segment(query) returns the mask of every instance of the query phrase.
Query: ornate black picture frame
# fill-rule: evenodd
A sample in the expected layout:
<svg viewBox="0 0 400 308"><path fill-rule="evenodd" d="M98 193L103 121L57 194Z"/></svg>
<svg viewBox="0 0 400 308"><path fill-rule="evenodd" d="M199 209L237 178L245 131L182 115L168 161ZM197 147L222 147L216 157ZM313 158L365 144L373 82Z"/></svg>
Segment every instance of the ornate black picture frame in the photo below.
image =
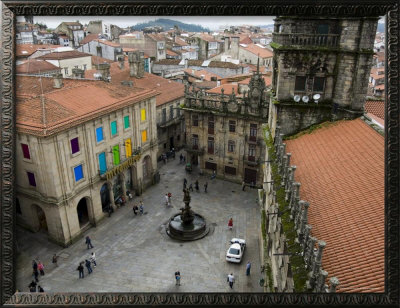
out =
<svg viewBox="0 0 400 308"><path fill-rule="evenodd" d="M169 305L242 305L246 306L261 305L275 306L302 305L310 306L323 304L341 306L371 306L400 307L400 267L399 222L400 202L399 191L400 187L399 102L399 2L395 0L387 0L383 2L376 0L342 0L318 1L305 0L239 1L220 0L192 1L141 0L137 1L30 1L6 0L1 3L2 23L1 42L1 77L0 81L1 97L1 150L0 154L1 168L1 271L0 277L1 304L7 306L60 305L144 305L148 306ZM259 293L181 293L177 294L161 293L23 293L15 293L16 264L15 259L15 179L15 96L14 78L15 30L16 15L151 15L155 16L172 15L203 15L218 16L263 15L267 16L288 15L324 15L355 16L386 16L386 72L385 87L386 91L385 130L385 293L360 294L356 293L316 294L309 293L295 294Z"/></svg>

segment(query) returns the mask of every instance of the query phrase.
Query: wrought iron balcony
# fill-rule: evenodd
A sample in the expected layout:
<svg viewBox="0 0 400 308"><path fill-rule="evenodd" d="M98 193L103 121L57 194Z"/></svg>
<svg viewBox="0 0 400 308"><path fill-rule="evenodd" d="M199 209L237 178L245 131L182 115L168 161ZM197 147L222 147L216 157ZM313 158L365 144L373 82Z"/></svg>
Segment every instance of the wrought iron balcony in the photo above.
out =
<svg viewBox="0 0 400 308"><path fill-rule="evenodd" d="M205 147L200 147L199 145L195 144L194 145L190 143L184 145L184 150L188 152L189 153L191 153L199 155L203 155L205 152Z"/></svg>
<svg viewBox="0 0 400 308"><path fill-rule="evenodd" d="M132 166L135 162L139 160L141 156L141 149L139 148L140 149L133 150L131 156L126 158L120 162L121 163L117 165L107 169L105 172L100 170L98 171L101 179L104 180L109 180L115 176L116 175L122 172Z"/></svg>
<svg viewBox="0 0 400 308"><path fill-rule="evenodd" d="M285 46L295 45L308 46L316 46L333 47L337 47L339 44L339 34L316 34L294 33L273 33L273 42Z"/></svg>

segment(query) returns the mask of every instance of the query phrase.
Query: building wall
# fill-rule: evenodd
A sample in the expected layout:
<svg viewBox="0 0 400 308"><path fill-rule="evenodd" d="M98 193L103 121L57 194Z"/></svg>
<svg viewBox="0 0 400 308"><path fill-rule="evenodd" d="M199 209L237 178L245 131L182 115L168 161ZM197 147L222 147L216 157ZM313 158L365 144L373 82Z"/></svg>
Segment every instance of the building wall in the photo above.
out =
<svg viewBox="0 0 400 308"><path fill-rule="evenodd" d="M115 47L107 45L97 41L91 41L77 48L79 51L91 54L95 56L99 56L110 60L117 61L117 56L118 54L122 54L122 48L120 47ZM97 47L101 47L101 53L99 54L97 50Z"/></svg>
<svg viewBox="0 0 400 308"><path fill-rule="evenodd" d="M34 204L38 206L45 212L49 238L61 245L68 245L81 235L85 229L80 228L77 212L77 205L82 198L86 197L90 224L94 226L104 217L100 195L100 189L107 181L100 177L98 155L102 152L106 153L107 170L111 170L114 166L111 152L112 146L119 145L121 163L126 157L124 143L127 138L131 138L133 149L141 147L141 158L134 165L136 178L133 179L135 192L139 194L152 182L157 166L157 143L155 97L147 100L122 109L49 137L38 137L22 133L17 133L17 169L17 196L22 213L18 215L18 223L34 231L39 231L39 221ZM143 163L148 155L150 158L152 167L150 181L146 181L143 177ZM76 183L73 168L82 164L83 178ZM78 137L79 143L79 152L71 154L71 139ZM104 141L96 142L95 128L103 126ZM30 160L23 158L21 143L28 144L30 153ZM110 125L111 121L117 121L118 133L111 138ZM29 185L27 171L35 174L36 187ZM124 129L124 119L126 115L130 115L130 128ZM142 143L141 134L142 130L147 130L147 141ZM140 117L141 109L146 109L146 120L142 122Z"/></svg>
<svg viewBox="0 0 400 308"><path fill-rule="evenodd" d="M61 68L62 68L61 72L63 75L63 77L68 77L72 76L72 69L76 66L81 69L85 69L88 70L92 69L92 64L90 55L86 57L74 58L69 59L55 60L45 60L47 61ZM65 68L68 68L68 75L65 71ZM86 69L85 67L86 64Z"/></svg>

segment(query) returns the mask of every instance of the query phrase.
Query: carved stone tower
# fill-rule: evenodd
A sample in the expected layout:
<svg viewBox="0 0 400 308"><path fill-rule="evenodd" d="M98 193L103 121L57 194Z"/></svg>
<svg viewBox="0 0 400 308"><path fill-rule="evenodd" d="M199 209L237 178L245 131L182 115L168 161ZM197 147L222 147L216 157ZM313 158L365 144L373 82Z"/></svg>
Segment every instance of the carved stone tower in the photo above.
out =
<svg viewBox="0 0 400 308"><path fill-rule="evenodd" d="M323 121L357 117L362 115L368 84L368 79L372 63L374 40L379 17L358 18L320 17L288 17L282 16L275 19L272 47L274 51L272 92L269 122L270 126L273 130L278 120L282 134L291 134Z"/></svg>

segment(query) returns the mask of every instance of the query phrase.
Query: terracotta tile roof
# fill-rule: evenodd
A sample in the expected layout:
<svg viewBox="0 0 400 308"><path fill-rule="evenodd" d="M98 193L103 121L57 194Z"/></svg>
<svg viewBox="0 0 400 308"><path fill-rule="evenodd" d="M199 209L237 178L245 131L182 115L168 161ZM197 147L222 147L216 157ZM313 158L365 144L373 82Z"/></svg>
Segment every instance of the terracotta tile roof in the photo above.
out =
<svg viewBox="0 0 400 308"><path fill-rule="evenodd" d="M300 190L301 199L308 201L310 205L308 213L309 223L312 227L311 234L319 240L324 240L327 244L322 257L322 268L328 272L328 279L335 275L340 282L337 292L365 292L369 293L384 292L385 268L384 254L385 248L384 231L385 227L384 206L384 138L361 120L357 119L349 121L341 121L294 139L285 141L287 145L287 152L292 153L291 165L297 165L295 180L301 183Z"/></svg>
<svg viewBox="0 0 400 308"><path fill-rule="evenodd" d="M166 49L166 54L170 56L177 56L179 55L175 52L169 49Z"/></svg>
<svg viewBox="0 0 400 308"><path fill-rule="evenodd" d="M373 100L369 100L365 102L365 111L373 114L381 119L384 119L385 109L385 103L383 100L371 101Z"/></svg>
<svg viewBox="0 0 400 308"><path fill-rule="evenodd" d="M378 62L384 62L385 60L385 52L383 51L381 52L376 52L376 55L378 59Z"/></svg>
<svg viewBox="0 0 400 308"><path fill-rule="evenodd" d="M119 43L115 43L107 40L105 39L97 39L93 40L98 42L112 47L121 48L121 45Z"/></svg>
<svg viewBox="0 0 400 308"><path fill-rule="evenodd" d="M383 68L372 68L370 73L370 77L371 77L376 80L380 79L384 79L385 77L385 73L384 75L385 69L385 68L381 67Z"/></svg>
<svg viewBox="0 0 400 308"><path fill-rule="evenodd" d="M82 26L82 24L78 22L62 22L66 25L71 26Z"/></svg>
<svg viewBox="0 0 400 308"><path fill-rule="evenodd" d="M209 67L216 67L225 68L238 69L240 66L230 62L216 61L211 61L208 66ZM163 59L153 63L156 63L154 64L167 65L178 65L182 61L179 59ZM188 65L191 66L202 66L202 65L204 61L202 60L188 60Z"/></svg>
<svg viewBox="0 0 400 308"><path fill-rule="evenodd" d="M385 85L383 84L379 85L376 85L374 88L375 90L379 90L383 91L385 89Z"/></svg>
<svg viewBox="0 0 400 308"><path fill-rule="evenodd" d="M241 39L239 43L242 44L252 44L253 42L249 36L246 37L242 39Z"/></svg>
<svg viewBox="0 0 400 308"><path fill-rule="evenodd" d="M42 78L42 87L40 84L40 78L36 77L17 76L16 126L18 131L41 136L53 134L96 118L124 107L143 100L158 95L156 91L134 87L135 88L98 81L71 79L63 79L64 84L61 89L53 89L53 78ZM45 106L45 121L44 119L42 109L41 89L43 89L43 99Z"/></svg>
<svg viewBox="0 0 400 308"><path fill-rule="evenodd" d="M91 41L96 40L94 39L98 39L99 35L97 34L89 34L85 36L83 40L78 44L83 45L90 42Z"/></svg>
<svg viewBox="0 0 400 308"><path fill-rule="evenodd" d="M176 44L180 46L188 46L188 43L183 39L177 37L174 42Z"/></svg>
<svg viewBox="0 0 400 308"><path fill-rule="evenodd" d="M16 73L19 74L26 74L41 73L51 71L60 70L62 69L48 62L43 60L34 59L30 59L19 65L16 65Z"/></svg>
<svg viewBox="0 0 400 308"><path fill-rule="evenodd" d="M164 35L160 34L147 34L145 35L155 41L165 41L166 39Z"/></svg>
<svg viewBox="0 0 400 308"><path fill-rule="evenodd" d="M385 123L384 119L382 119L371 113L367 113L368 118L369 117L380 124L383 128L385 124L384 121Z"/></svg>
<svg viewBox="0 0 400 308"><path fill-rule="evenodd" d="M97 65L97 64L106 62L107 63L111 63L115 62L115 61L105 58L92 55L91 57L92 59L92 65Z"/></svg>
<svg viewBox="0 0 400 308"><path fill-rule="evenodd" d="M110 76L112 77L116 74L120 73L121 71L119 62L107 62L110 63ZM86 72L84 77L88 79L94 79L94 75L92 75L98 72L99 71L95 68L93 68L93 69L84 71ZM129 72L129 63L127 59L125 59L124 64L124 70L128 70ZM97 65L97 63L96 63L93 65ZM98 63L103 63L101 62L100 62Z"/></svg>
<svg viewBox="0 0 400 308"><path fill-rule="evenodd" d="M228 83L230 84L224 84L214 88L206 91L206 92L216 94L221 94L221 89L225 90L224 91L224 95L228 95L232 94L233 91L236 96L242 96L242 94L239 94L238 91L239 89L238 84L234 84Z"/></svg>
<svg viewBox="0 0 400 308"><path fill-rule="evenodd" d="M125 65L126 69L115 74L111 74L111 82L113 83L120 84L121 81L127 81L132 80L134 85L141 88L152 89L160 93L156 98L156 106L159 106L174 100L184 97L184 85L180 83L170 80L164 78L150 73L145 73L143 78L139 78L130 77L129 70L129 65Z"/></svg>
<svg viewBox="0 0 400 308"><path fill-rule="evenodd" d="M198 80L194 80L193 85L198 88L203 89L211 89L216 87L217 85L217 81L208 81L198 82Z"/></svg>
<svg viewBox="0 0 400 308"><path fill-rule="evenodd" d="M19 57L27 57L31 55L39 49L54 49L58 47L61 47L61 45L55 45L45 44L41 45L35 44L17 44L16 47L16 56Z"/></svg>
<svg viewBox="0 0 400 308"><path fill-rule="evenodd" d="M38 57L38 59L49 60L57 60L68 59L86 57L92 57L92 55L87 53L76 51L78 50L72 50L74 51L55 52L49 53L42 56Z"/></svg>
<svg viewBox="0 0 400 308"><path fill-rule="evenodd" d="M204 33L200 34L199 37L203 40L207 41L208 42L220 42L222 41L215 38L211 35Z"/></svg>
<svg viewBox="0 0 400 308"><path fill-rule="evenodd" d="M256 55L259 55L260 58L269 58L273 57L273 52L268 49L269 48L264 48L260 47L255 44L249 44L245 46L239 45L239 47L248 51Z"/></svg>
<svg viewBox="0 0 400 308"><path fill-rule="evenodd" d="M139 50L137 48L133 48L123 47L123 52L133 52Z"/></svg>
<svg viewBox="0 0 400 308"><path fill-rule="evenodd" d="M184 72L188 74L196 77L201 78L201 75L204 75L204 80L207 81L211 81L211 77L214 77L218 79L221 79L221 76L218 75L207 71L205 70L197 70L189 69L190 68L184 70Z"/></svg>

